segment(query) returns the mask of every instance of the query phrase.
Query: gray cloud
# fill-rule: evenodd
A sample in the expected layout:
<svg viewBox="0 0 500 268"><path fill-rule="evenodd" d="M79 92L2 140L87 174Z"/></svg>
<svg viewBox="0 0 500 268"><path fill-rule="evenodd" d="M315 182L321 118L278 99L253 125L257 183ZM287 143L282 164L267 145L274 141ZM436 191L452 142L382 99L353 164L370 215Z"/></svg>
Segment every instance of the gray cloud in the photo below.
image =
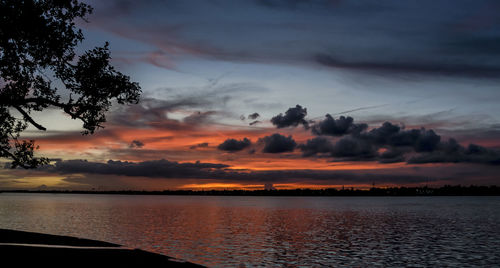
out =
<svg viewBox="0 0 500 268"><path fill-rule="evenodd" d="M350 161L370 161L377 160L379 156L377 150L379 147L369 141L360 139L357 137L348 136L341 139L334 143L333 143L328 139L324 137L317 137L307 140L305 144L301 144L297 147L302 151L304 157L308 157L316 155L327 157L332 157L337 160Z"/></svg>
<svg viewBox="0 0 500 268"><path fill-rule="evenodd" d="M325 119L313 125L312 129L312 133L316 135L342 136L348 134L354 134L359 133L367 128L367 124L355 124L353 118L351 117L340 116L338 119L334 119L330 114L326 114Z"/></svg>
<svg viewBox="0 0 500 268"><path fill-rule="evenodd" d="M404 162L405 160L405 154L411 152L411 150L403 148L393 148L395 147L388 149L380 154L379 157L379 162L384 163L389 163Z"/></svg>
<svg viewBox="0 0 500 268"><path fill-rule="evenodd" d="M500 75L500 66L484 65L478 62L474 64L464 64L452 62L447 64L433 61L429 63L384 61L344 61L337 59L333 56L325 54L317 54L315 57L316 62L324 66L342 69L358 70L363 71L370 72L374 74L379 73L405 73L457 76L496 78Z"/></svg>
<svg viewBox="0 0 500 268"><path fill-rule="evenodd" d="M256 120L251 122L250 121L249 125L252 126L263 122L260 122L262 121Z"/></svg>
<svg viewBox="0 0 500 268"><path fill-rule="evenodd" d="M194 87L186 93L184 89L180 88L158 88L156 93L161 93L161 97L144 96L137 105L123 106L117 106L108 117L109 124L120 126L125 126L141 128L157 128L175 130L192 129L198 125L208 123L215 117L219 118L224 116L231 117L229 110L230 101L237 95L240 96L242 92L261 92L267 90L248 83L236 83L220 84L217 80L204 87ZM168 115L176 112L189 112L192 114L181 120L173 119Z"/></svg>
<svg viewBox="0 0 500 268"><path fill-rule="evenodd" d="M323 153L331 153L332 149L333 149L333 145L330 140L324 137L315 137L315 138L307 140L305 144L301 144L297 147L303 152L303 156L310 156Z"/></svg>
<svg viewBox="0 0 500 268"><path fill-rule="evenodd" d="M212 122L212 116L219 114L217 111L204 111L206 112L197 111L188 116L183 119L183 122L188 124L191 125L200 125Z"/></svg>
<svg viewBox="0 0 500 268"><path fill-rule="evenodd" d="M254 113L253 113L249 115L248 114L248 119L254 120L258 118L259 117L261 116L256 112Z"/></svg>
<svg viewBox="0 0 500 268"><path fill-rule="evenodd" d="M259 141L264 143L265 145L263 151L263 152L268 153L277 153L292 152L295 148L297 145L295 141L293 139L291 135L287 137L277 133L276 133L269 136L263 137L265 138L260 138Z"/></svg>
<svg viewBox="0 0 500 268"><path fill-rule="evenodd" d="M331 140L321 136L309 140L305 143L298 146L305 157L317 155L327 156L342 160L349 160L378 161L382 163L390 163L406 161L413 164L420 163L426 163L449 162L457 163L464 162L496 165L500 164L500 151L483 147L475 144L471 144L466 148L459 144L453 138L446 142L441 141L441 136L437 135L433 130L419 129L411 129L407 130L400 126L389 122L385 122L379 127L374 128L368 131L351 131L349 136L344 137L338 140L333 144ZM330 133L341 133L345 134L347 127L342 127L341 130L335 132L331 131ZM344 118L341 122L348 122L343 126L350 126L353 120L347 120ZM319 134L318 124L313 127L313 133ZM328 125L336 125L332 118ZM328 132L324 130L320 133Z"/></svg>
<svg viewBox="0 0 500 268"><path fill-rule="evenodd" d="M110 160L105 163L92 162L84 160L65 160L38 170L39 171L51 172L61 174L91 174L168 179L203 179L225 181L253 182L262 183L266 182L281 183L312 181L316 183L370 183L374 182L381 183L412 183L427 182L432 179L427 176L410 175L406 173L386 173L377 170L365 171L344 171L310 170L305 169L295 170L281 170L273 171L269 170L259 171L237 170L228 169L229 165L197 162L193 163L181 163L165 160L159 160L139 162L114 161ZM86 182L82 179L81 183Z"/></svg>
<svg viewBox="0 0 500 268"><path fill-rule="evenodd" d="M190 149L205 148L209 147L208 146L208 143L206 142L202 143L201 143L191 146L190 145Z"/></svg>
<svg viewBox="0 0 500 268"><path fill-rule="evenodd" d="M251 145L251 141L249 139L245 138L241 140L232 139L228 139L223 142L224 143L219 144L217 148L220 150L227 151L231 152L240 151L250 146Z"/></svg>
<svg viewBox="0 0 500 268"><path fill-rule="evenodd" d="M419 129L404 130L399 126L386 121L381 127L372 129L368 132L362 133L359 136L360 139L369 141L380 146L388 146L399 147L408 146L413 148L417 152L430 152L436 149L440 141L440 136L436 134L433 130Z"/></svg>
<svg viewBox="0 0 500 268"><path fill-rule="evenodd" d="M114 175L135 176L162 178L206 178L210 176L216 176L217 171L229 167L228 165L196 162L194 163L180 163L162 159L158 160L139 162L115 161L110 160L106 163L91 162L84 160L69 160L56 162L54 166L47 167L43 170L66 174L73 173L102 174Z"/></svg>
<svg viewBox="0 0 500 268"><path fill-rule="evenodd" d="M145 144L142 142L138 140L134 140L130 143L129 147L132 148L142 148Z"/></svg>
<svg viewBox="0 0 500 268"><path fill-rule="evenodd" d="M370 142L350 137L340 139L332 148L331 153L332 157L346 158L350 158L350 160L367 160L375 158L377 154L376 148Z"/></svg>
<svg viewBox="0 0 500 268"><path fill-rule="evenodd" d="M177 120L168 117L168 113L181 109L191 107L196 107L201 104L195 100L163 100L151 98L143 98L138 105L133 105L122 107L110 114L109 119L109 123L113 125L122 126L142 128L152 127L155 128L163 128L177 130L193 127Z"/></svg>
<svg viewBox="0 0 500 268"><path fill-rule="evenodd" d="M442 0L424 3L409 1L297 1L265 0L240 2L215 0L193 4L188 1L173 0L169 1L138 1L124 5L122 1L94 1L95 13L91 18L91 27L97 27L121 36L150 44L158 51L174 59L185 54L220 60L260 62L283 62L295 64L314 63L329 67L376 73L412 73L430 75L446 75L497 78L500 73L498 46L500 20L497 15L500 11L500 5L494 1ZM143 14L150 14L151 19L144 20ZM141 17L142 24L134 23ZM257 41L249 42L248 36ZM229 13L235 16L224 16ZM154 65L156 60L150 60ZM258 22L253 19L259 17Z"/></svg>
<svg viewBox="0 0 500 268"><path fill-rule="evenodd" d="M500 151L487 148L475 144L471 144L466 148L457 143L453 138L448 141L443 143L440 143L438 149L430 152L411 157L408 161L408 163L418 164L425 163L458 163L462 162L471 163L478 163L496 165L500 165Z"/></svg>
<svg viewBox="0 0 500 268"><path fill-rule="evenodd" d="M306 128L308 128L308 123L305 119L305 118L307 114L307 109L297 104L296 107L292 107L287 110L284 115L281 113L278 115L271 118L271 123L277 127L278 128L283 128L292 126L295 127L301 124Z"/></svg>

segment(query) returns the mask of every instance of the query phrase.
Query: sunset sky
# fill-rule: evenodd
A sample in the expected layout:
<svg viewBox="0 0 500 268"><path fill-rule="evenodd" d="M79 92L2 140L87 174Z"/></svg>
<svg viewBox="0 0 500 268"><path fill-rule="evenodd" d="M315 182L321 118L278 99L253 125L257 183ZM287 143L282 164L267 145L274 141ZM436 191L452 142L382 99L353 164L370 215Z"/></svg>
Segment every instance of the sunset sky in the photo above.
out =
<svg viewBox="0 0 500 268"><path fill-rule="evenodd" d="M51 165L34 170L0 168L0 189L30 189L42 186L52 189L158 190L171 189L262 189L267 182L278 188L304 188L351 187L436 185L453 184L500 185L500 5L498 1L435 0L431 1L258 0L250 1L175 1L167 0L122 1L88 1L95 9L86 22L78 21L77 26L83 29L86 39L79 47L79 53L109 41L113 66L142 85L142 99L138 105L113 106L104 127L93 135L81 136L81 122L73 120L54 108L33 116L49 130L43 132L31 127L25 133L26 138L35 139L40 147L37 154L52 158Z"/></svg>

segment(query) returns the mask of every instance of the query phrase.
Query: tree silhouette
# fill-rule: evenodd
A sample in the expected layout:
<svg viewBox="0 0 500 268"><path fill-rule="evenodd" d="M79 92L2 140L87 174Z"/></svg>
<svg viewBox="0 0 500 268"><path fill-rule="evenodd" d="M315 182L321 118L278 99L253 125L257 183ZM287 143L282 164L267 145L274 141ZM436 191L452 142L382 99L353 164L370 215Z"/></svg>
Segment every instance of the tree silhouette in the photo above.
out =
<svg viewBox="0 0 500 268"><path fill-rule="evenodd" d="M82 19L86 22L86 16L93 11L89 5L73 0L0 0L0 157L12 159L11 167L33 168L49 162L47 158L38 158L34 156L35 145L33 140L23 140L20 135L30 124L41 131L47 129L34 120L30 113L39 112L50 107L62 110L73 119L82 120L84 130L81 134L93 134L106 120L105 113L114 101L120 104L137 103L141 92L138 83L130 81L129 77L117 71L109 64L110 54L107 41L103 47L97 47L77 56L75 50L76 46L84 40L83 32L75 26L75 19Z"/></svg>

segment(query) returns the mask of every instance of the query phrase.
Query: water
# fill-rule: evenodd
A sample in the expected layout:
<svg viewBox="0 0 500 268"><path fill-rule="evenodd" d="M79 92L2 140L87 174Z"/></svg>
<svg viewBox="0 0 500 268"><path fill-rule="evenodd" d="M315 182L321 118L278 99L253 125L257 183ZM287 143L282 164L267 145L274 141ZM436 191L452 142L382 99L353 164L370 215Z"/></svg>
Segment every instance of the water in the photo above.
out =
<svg viewBox="0 0 500 268"><path fill-rule="evenodd" d="M444 266L498 266L500 262L500 197L255 197L169 196L82 195L60 194L23 194L1 193L0 198L0 228L4 228L74 236L107 241L156 252L210 266L221 267L248 266L355 266L359 267Z"/></svg>

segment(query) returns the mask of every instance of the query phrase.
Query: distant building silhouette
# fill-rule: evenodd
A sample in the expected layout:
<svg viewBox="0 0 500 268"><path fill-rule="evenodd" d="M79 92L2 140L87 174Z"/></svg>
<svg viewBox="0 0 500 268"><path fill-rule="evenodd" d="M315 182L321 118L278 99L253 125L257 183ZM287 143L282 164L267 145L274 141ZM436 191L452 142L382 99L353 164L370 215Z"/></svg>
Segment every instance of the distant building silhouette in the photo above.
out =
<svg viewBox="0 0 500 268"><path fill-rule="evenodd" d="M264 189L267 191L276 190L276 189L273 185L272 183L267 183L264 185Z"/></svg>

